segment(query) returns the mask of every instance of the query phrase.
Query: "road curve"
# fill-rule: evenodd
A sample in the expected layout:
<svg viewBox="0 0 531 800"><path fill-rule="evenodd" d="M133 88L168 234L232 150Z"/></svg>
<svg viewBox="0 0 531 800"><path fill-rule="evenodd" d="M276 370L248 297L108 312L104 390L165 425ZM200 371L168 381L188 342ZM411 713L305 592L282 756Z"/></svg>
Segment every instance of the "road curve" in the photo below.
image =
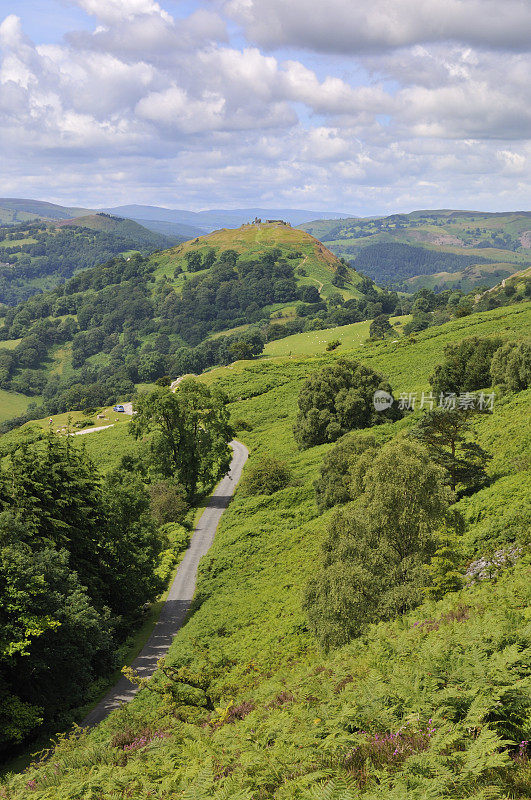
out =
<svg viewBox="0 0 531 800"><path fill-rule="evenodd" d="M200 559L206 554L212 544L219 521L233 494L248 456L248 449L241 443L235 440L231 444L233 456L229 473L223 478L214 491L194 531L188 550L179 566L158 620L148 641L141 652L130 666L143 678L151 677L155 672L158 660L167 653L174 637L183 624L195 591L197 572ZM97 725L119 706L130 701L139 690L123 676L116 684L85 718L81 724L86 727Z"/></svg>

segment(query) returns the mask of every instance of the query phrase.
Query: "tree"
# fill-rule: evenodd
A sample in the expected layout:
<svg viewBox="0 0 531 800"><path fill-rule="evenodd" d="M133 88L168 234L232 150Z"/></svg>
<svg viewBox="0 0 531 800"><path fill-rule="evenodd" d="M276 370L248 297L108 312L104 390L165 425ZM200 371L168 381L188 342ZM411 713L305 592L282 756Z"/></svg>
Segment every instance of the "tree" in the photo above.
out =
<svg viewBox="0 0 531 800"><path fill-rule="evenodd" d="M401 411L392 405L384 411L377 412L374 405L374 394L378 389L391 394L391 388L388 382L378 373L358 362L344 359L340 359L311 376L302 387L298 400L299 411L294 428L295 439L300 448L304 449L319 444L335 441L350 430L368 427L372 425L395 420L402 416Z"/></svg>
<svg viewBox="0 0 531 800"><path fill-rule="evenodd" d="M186 257L187 268L189 272L196 272L203 269L203 265L200 251L191 251L186 254L185 259Z"/></svg>
<svg viewBox="0 0 531 800"><path fill-rule="evenodd" d="M343 436L325 456L321 465L320 476L314 483L318 508L321 512L336 505L347 503L354 498L351 488L352 480L352 475L351 471L355 463L359 462L361 456L366 456L370 462L377 452L375 437L356 432Z"/></svg>
<svg viewBox="0 0 531 800"><path fill-rule="evenodd" d="M150 434L149 442L151 467L154 474L173 479L185 487L187 499L192 499L200 483L205 488L222 477L227 471L230 465L231 456L228 444L232 437L232 431L228 421L227 398L219 390L209 388L193 378L188 378L180 383L174 394L166 386L139 395L135 404L136 414L131 425L133 435L137 438Z"/></svg>
<svg viewBox="0 0 531 800"><path fill-rule="evenodd" d="M321 566L306 588L304 603L311 628L324 649L342 645L360 634L370 622L393 617L417 605L422 599L422 588L426 583L426 565L435 551L435 534L444 521L451 498L442 469L431 461L427 450L415 442L391 441L380 450L363 477L363 491L358 500L337 511L329 524L322 550Z"/></svg>
<svg viewBox="0 0 531 800"><path fill-rule="evenodd" d="M463 340L456 345L447 345L444 351L445 361L436 367L433 375L430 379L430 383L436 393L454 393L467 392L488 387L491 381L490 370L493 355L503 343L500 338L486 338L472 337Z"/></svg>
<svg viewBox="0 0 531 800"><path fill-rule="evenodd" d="M416 426L409 432L411 437L427 446L434 461L446 470L448 482L452 490L457 492L460 496L472 493L487 485L489 479L485 470L490 457L472 438L471 420L472 412L465 410L447 410L438 408L424 413Z"/></svg>
<svg viewBox="0 0 531 800"><path fill-rule="evenodd" d="M496 350L492 358L490 372L493 384L498 385L509 391L520 391L528 388L531 383L531 346L525 342L518 343L514 342L508 342Z"/></svg>
<svg viewBox="0 0 531 800"><path fill-rule="evenodd" d="M87 687L112 664L112 624L108 609L97 610L87 591L70 565L70 556L65 548L56 549L50 542L40 542L35 535L35 523L30 519L22 520L15 505L11 503L11 510L0 512L0 750L21 741L44 722L49 723L55 720L68 721L68 709L84 700ZM9 492L9 480L4 489Z"/></svg>
<svg viewBox="0 0 531 800"><path fill-rule="evenodd" d="M369 328L369 335L371 339L383 339L390 335L396 333L389 321L389 316L385 314L381 314L374 318Z"/></svg>

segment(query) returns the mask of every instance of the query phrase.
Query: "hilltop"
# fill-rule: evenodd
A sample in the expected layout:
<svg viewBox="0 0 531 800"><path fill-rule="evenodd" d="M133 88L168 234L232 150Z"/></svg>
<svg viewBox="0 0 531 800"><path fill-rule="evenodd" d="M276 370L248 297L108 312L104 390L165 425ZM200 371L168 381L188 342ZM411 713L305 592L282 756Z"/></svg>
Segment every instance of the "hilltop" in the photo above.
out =
<svg viewBox="0 0 531 800"><path fill-rule="evenodd" d="M320 220L299 226L320 239L337 255L345 258L360 271L368 275L380 284L390 285L407 292L413 292L424 286L438 290L457 287L467 292L478 286L491 286L531 263L531 212L485 213L481 212L444 210L440 211L418 211L407 214L394 214L387 217Z"/></svg>
<svg viewBox="0 0 531 800"><path fill-rule="evenodd" d="M306 232L281 222L274 223L245 224L235 229L224 228L186 242L174 249L155 257L153 261L159 265L155 272L157 276L165 274L170 275L172 270L180 268L184 269L196 253L204 261L205 255L213 250L216 256L226 249L234 250L243 259L254 259L276 249L294 266L298 285L316 286L322 298L338 291L332 281L341 262L332 252L317 239ZM345 298L360 296L356 289L362 279L352 270L341 293Z"/></svg>

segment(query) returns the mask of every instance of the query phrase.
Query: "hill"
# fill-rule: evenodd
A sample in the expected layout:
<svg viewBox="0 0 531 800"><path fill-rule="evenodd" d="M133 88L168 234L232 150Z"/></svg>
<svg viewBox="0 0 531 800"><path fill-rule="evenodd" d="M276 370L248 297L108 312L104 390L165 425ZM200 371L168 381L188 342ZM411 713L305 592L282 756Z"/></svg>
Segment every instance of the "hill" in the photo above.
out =
<svg viewBox="0 0 531 800"><path fill-rule="evenodd" d="M169 236L155 233L133 220L110 215L102 212L94 214L78 217L58 223L56 227L78 227L106 233L111 233L138 245L138 249L165 249L179 241L181 241L186 237L180 236Z"/></svg>
<svg viewBox="0 0 531 800"><path fill-rule="evenodd" d="M0 198L0 213L4 210L11 212L14 216L11 222L22 222L34 219L62 220L85 215L91 212L85 208L63 206L52 203L30 199L12 198Z"/></svg>
<svg viewBox="0 0 531 800"><path fill-rule="evenodd" d="M295 269L298 285L316 286L323 298L339 290L331 283L341 262L329 249L311 235L283 223L246 224L236 229L224 228L186 242L160 257L160 268L156 271L155 275L168 274L176 268L184 268L195 253L203 259L211 249L217 255L228 248L236 251L240 257L247 259L257 258L275 249L279 249L283 257L289 260ZM355 287L362 281L353 270L342 294L346 297L360 296Z"/></svg>
<svg viewBox="0 0 531 800"><path fill-rule="evenodd" d="M51 288L79 271L93 266L121 253L137 250L146 253L173 245L178 241L182 241L182 237L170 237L150 231L133 221L100 214L95 214L57 222L35 221L0 227L0 303L13 305L40 291Z"/></svg>
<svg viewBox="0 0 531 800"><path fill-rule="evenodd" d="M314 493L324 459L336 449L331 443L297 451L292 432L299 392L308 376L342 356L357 358L389 378L396 396L430 393L429 378L447 347L473 335L522 342L530 330L530 303L473 314L395 341L366 342L357 338L352 328L336 335L345 342L333 353L322 352L320 331L314 331L314 349L293 357L274 355L209 371L200 380L227 393L238 436L252 452L243 476L267 454L288 465L289 484L271 494L249 492L242 486L224 515L210 554L201 562L199 584L191 616L174 641L162 673L129 706L118 711L94 731L74 734L60 743L52 758L4 781L9 800L73 800L82 796L142 800L147 797L252 800L360 800L441 797L477 800L488 797L526 799L530 794L529 742L530 672L528 514L525 506L529 483L526 419L529 391L516 391L497 398L491 413L476 416L474 440L490 454L488 486L460 499L453 508L462 514L466 525L458 547L463 554L462 572L482 559L489 567L481 579L389 620L369 625L361 637L326 652L318 648L302 604L302 591L322 560L321 546L332 520L346 505L319 510ZM85 438L102 464L129 439L126 425ZM402 441L423 412L418 409L398 422L380 425L361 435L375 435L378 445ZM518 553L515 563L496 568L494 553Z"/></svg>
<svg viewBox="0 0 531 800"><path fill-rule="evenodd" d="M440 211L424 211L365 219L319 220L300 226L325 243L335 254L346 258L360 270L381 284L389 285L407 292L416 291L424 286L438 290L458 288L468 291L477 286L492 286L502 278L527 266L531 261L531 212L490 213L444 210Z"/></svg>

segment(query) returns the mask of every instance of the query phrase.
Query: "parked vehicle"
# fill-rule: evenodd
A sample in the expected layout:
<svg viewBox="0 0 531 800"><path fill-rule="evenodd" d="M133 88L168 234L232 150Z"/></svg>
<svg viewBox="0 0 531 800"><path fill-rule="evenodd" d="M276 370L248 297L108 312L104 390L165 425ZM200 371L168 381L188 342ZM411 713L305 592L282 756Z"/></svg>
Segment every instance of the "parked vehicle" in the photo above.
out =
<svg viewBox="0 0 531 800"><path fill-rule="evenodd" d="M116 412L120 412L125 413L125 410L123 405L117 405L113 407L113 411Z"/></svg>

